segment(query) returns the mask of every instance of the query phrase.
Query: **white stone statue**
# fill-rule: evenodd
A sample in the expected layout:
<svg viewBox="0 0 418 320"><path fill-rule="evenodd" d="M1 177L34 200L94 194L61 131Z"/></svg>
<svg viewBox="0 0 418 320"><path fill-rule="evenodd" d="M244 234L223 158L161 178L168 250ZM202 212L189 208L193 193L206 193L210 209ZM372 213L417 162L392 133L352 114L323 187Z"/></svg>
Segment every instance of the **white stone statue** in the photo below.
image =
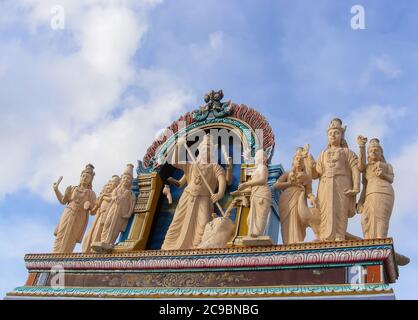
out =
<svg viewBox="0 0 418 320"><path fill-rule="evenodd" d="M339 119L333 119L328 129L328 145L326 149L322 151L316 163L310 155L309 161L312 172L313 178L319 178L319 182L317 196L321 220L319 233L321 241L344 241L347 229L348 218L355 216L356 196L360 191L360 173L358 165L358 157L353 151L349 149L344 137L346 128L342 126L342 121Z"/></svg>
<svg viewBox="0 0 418 320"><path fill-rule="evenodd" d="M174 216L166 235L161 250L167 250L188 249L197 248L201 242L205 227L211 219L211 216L214 211L214 204L224 197L226 186L225 170L216 163L210 163L210 159L218 159L212 153L218 153L217 147L213 142L210 136L206 135L198 148L199 152L196 162L190 163L180 163L178 157L178 146L184 146L186 141L181 137L174 149L172 162L173 166L183 171L186 177L187 185L180 198L175 211ZM218 189L217 193L212 194L208 187L212 190Z"/></svg>
<svg viewBox="0 0 418 320"><path fill-rule="evenodd" d="M256 152L255 161L256 168L250 180L239 185L238 190L241 191L251 188L250 206L250 210L247 222L248 224L248 237L259 237L264 235L265 229L267 222L268 216L270 212L272 203L272 195L271 190L268 184L268 176L267 157L262 149L261 149Z"/></svg>
<svg viewBox="0 0 418 320"><path fill-rule="evenodd" d="M99 242L101 241L101 236L105 220L106 220L107 214L112 198L112 193L119 184L120 182L120 178L118 175L114 175L103 188L92 211L95 216L95 219L92 225L83 240L82 247L84 253L90 253L92 243Z"/></svg>
<svg viewBox="0 0 418 320"><path fill-rule="evenodd" d="M365 147L367 139L359 135L358 140L360 151L360 170L363 174L363 190L357 208L362 217L362 222L363 236L365 239L386 238L388 235L389 221L393 210L395 194L392 185L394 179L394 174L392 166L385 161L383 150L378 139L374 139L370 140L367 151L367 164L366 161L366 152Z"/></svg>
<svg viewBox="0 0 418 320"><path fill-rule="evenodd" d="M75 247L76 243L81 243L84 234L87 226L89 213L95 205L96 201L96 196L92 188L92 183L94 175L94 166L90 164L81 172L80 183L78 186L68 186L63 196L59 190L59 185L62 179L62 177L55 183L53 185L53 189L59 202L67 206L66 207L54 232L55 238L53 253L72 253Z"/></svg>
<svg viewBox="0 0 418 320"><path fill-rule="evenodd" d="M209 222L206 226L200 243L197 248L201 249L214 248L223 248L231 238L233 234L234 228L234 223L228 216L218 217L214 212L212 216L213 220Z"/></svg>
<svg viewBox="0 0 418 320"><path fill-rule="evenodd" d="M319 212L317 209L317 200L312 191L312 178L308 169L307 160L309 153L309 144L304 148L297 148L292 164L291 170L283 174L277 181L274 186L275 189L284 191L280 194L279 205L278 203L281 228L281 235L284 244L291 244L304 242L306 235L306 230L308 226L312 227L316 236L319 237L319 225L320 221ZM307 207L307 200L308 198L313 208Z"/></svg>
<svg viewBox="0 0 418 320"><path fill-rule="evenodd" d="M129 219L132 215L136 199L135 194L131 191L133 175L133 165L128 163L126 170L122 175L119 185L113 190L111 200L103 226L103 228L100 239L100 242L96 242L92 244L92 249L97 252L108 251L112 249L118 235L125 230Z"/></svg>

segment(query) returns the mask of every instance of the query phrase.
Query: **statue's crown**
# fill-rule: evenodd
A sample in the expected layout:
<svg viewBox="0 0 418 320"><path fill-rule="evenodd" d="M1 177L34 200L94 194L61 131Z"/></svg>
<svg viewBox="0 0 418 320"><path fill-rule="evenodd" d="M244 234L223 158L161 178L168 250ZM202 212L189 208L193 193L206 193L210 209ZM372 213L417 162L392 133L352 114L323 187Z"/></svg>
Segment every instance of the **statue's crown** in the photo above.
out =
<svg viewBox="0 0 418 320"><path fill-rule="evenodd" d="M381 147L380 144L380 140L376 138L374 138L370 140L369 143L369 147Z"/></svg>
<svg viewBox="0 0 418 320"><path fill-rule="evenodd" d="M133 171L134 165L132 164L127 164L127 166L123 174L123 175L127 175L132 178L133 178Z"/></svg>
<svg viewBox="0 0 418 320"><path fill-rule="evenodd" d="M95 175L94 171L95 167L91 164L87 164L85 168L82 172L82 174L85 173L87 173L93 176Z"/></svg>
<svg viewBox="0 0 418 320"><path fill-rule="evenodd" d="M328 128L328 131L333 129L337 129L341 131L343 133L345 133L346 129L346 126L343 126L342 120L338 118L336 118L332 120Z"/></svg>

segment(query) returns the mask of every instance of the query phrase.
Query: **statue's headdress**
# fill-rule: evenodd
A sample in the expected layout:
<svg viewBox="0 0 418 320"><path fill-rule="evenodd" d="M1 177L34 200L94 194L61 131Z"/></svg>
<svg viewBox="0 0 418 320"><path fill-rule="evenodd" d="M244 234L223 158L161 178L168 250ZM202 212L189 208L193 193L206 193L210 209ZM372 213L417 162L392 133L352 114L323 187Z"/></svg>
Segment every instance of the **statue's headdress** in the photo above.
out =
<svg viewBox="0 0 418 320"><path fill-rule="evenodd" d="M347 127L348 126L343 126L343 124L342 120L338 118L334 118L331 122L327 130L328 133L331 130L336 129L340 131L341 133L342 138L341 143L341 147L349 147L345 138L345 134Z"/></svg>
<svg viewBox="0 0 418 320"><path fill-rule="evenodd" d="M370 140L368 145L368 149L370 149L372 147L378 147L380 149L381 153L381 154L382 159L380 160L385 162L385 160L382 145L381 147L380 140L378 138L374 138Z"/></svg>
<svg viewBox="0 0 418 320"><path fill-rule="evenodd" d="M255 154L256 157L258 153L259 154L262 154L263 158L263 163L266 164L267 164L268 160L268 154L263 150L265 149L261 149L261 148L257 150Z"/></svg>
<svg viewBox="0 0 418 320"><path fill-rule="evenodd" d="M95 173L94 171L95 167L91 164L87 164L85 168L81 173L82 176L85 173L89 173L87 174L91 175L93 181L94 175L95 177ZM91 190L92 186L92 182L90 182L88 186Z"/></svg>
<svg viewBox="0 0 418 320"><path fill-rule="evenodd" d="M333 129L337 129L340 130L343 135L345 134L347 126L343 126L342 120L338 118L336 118L332 120L327 130L328 131Z"/></svg>
<svg viewBox="0 0 418 320"><path fill-rule="evenodd" d="M87 164L85 168L82 172L82 174L85 173L87 173L93 176L95 175L94 171L95 167L91 164Z"/></svg>
<svg viewBox="0 0 418 320"><path fill-rule="evenodd" d="M218 151L217 146L214 142L213 140L213 136L209 134L206 134L203 138L201 143L200 143L198 147L199 153L204 150L206 152L207 152L209 148L210 158L210 160L217 161L217 157L216 159L212 158L212 156L215 157L215 153Z"/></svg>
<svg viewBox="0 0 418 320"><path fill-rule="evenodd" d="M132 180L133 176L133 173L134 165L132 164L127 164L127 166L123 174L121 175L124 176L129 176Z"/></svg>

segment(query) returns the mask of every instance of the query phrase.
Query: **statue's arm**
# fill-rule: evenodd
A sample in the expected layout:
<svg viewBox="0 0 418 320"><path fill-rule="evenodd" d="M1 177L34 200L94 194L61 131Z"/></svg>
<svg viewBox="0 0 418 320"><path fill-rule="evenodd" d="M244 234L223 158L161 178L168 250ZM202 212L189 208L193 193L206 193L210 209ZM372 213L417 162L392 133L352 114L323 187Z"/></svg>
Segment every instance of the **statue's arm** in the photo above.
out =
<svg viewBox="0 0 418 320"><path fill-rule="evenodd" d="M129 211L129 218L132 214L132 213L134 210L135 205L136 201L136 197L134 193L132 191L131 193L131 199Z"/></svg>
<svg viewBox="0 0 418 320"><path fill-rule="evenodd" d="M289 182L287 181L289 174L289 172L285 172L284 174L280 176L273 186L276 190L280 190L285 189L291 186L291 182Z"/></svg>
<svg viewBox="0 0 418 320"><path fill-rule="evenodd" d="M219 175L218 178L218 192L217 192L220 197L221 195L221 199L224 195L226 190L226 179L225 175Z"/></svg>
<svg viewBox="0 0 418 320"><path fill-rule="evenodd" d="M53 189L56 196L56 197L61 204L66 204L66 202L64 200L64 195L59 190L59 185L61 182L63 178L62 175L58 180L58 181L53 183ZM67 193L67 189L68 189L67 187L66 191Z"/></svg>
<svg viewBox="0 0 418 320"><path fill-rule="evenodd" d="M312 179L318 179L322 174L322 165L319 158L317 162L314 159L312 155L309 155L307 159L308 169L309 174L310 174Z"/></svg>
<svg viewBox="0 0 418 320"><path fill-rule="evenodd" d="M93 210L96 206L97 202L97 198L95 192L93 191L91 191L90 201L89 210L91 215L93 215L97 212L94 210Z"/></svg>
<svg viewBox="0 0 418 320"><path fill-rule="evenodd" d="M54 188L54 191L57 198L60 203L64 205L65 204L66 204L70 201L71 195L72 186L68 186L63 194L59 191L58 187Z"/></svg>
<svg viewBox="0 0 418 320"><path fill-rule="evenodd" d="M213 203L214 203L220 200L224 197L226 189L226 179L225 174L221 174L217 176L218 186L218 191L215 195L214 193L211 198Z"/></svg>
<svg viewBox="0 0 418 320"><path fill-rule="evenodd" d="M233 175L233 170L232 157L228 158L228 163L226 165L226 182L229 187L232 183L233 178L232 173Z"/></svg>
<svg viewBox="0 0 418 320"><path fill-rule="evenodd" d="M363 176L362 182L363 186L358 203L356 207L358 213L362 213L363 209L363 206L365 202L367 187L367 179L364 177Z"/></svg>
<svg viewBox="0 0 418 320"><path fill-rule="evenodd" d="M349 151L349 155L350 161L349 161L351 168L353 184L352 194L356 194L360 193L361 177L361 173L359 167L359 160L356 154L350 150Z"/></svg>
<svg viewBox="0 0 418 320"><path fill-rule="evenodd" d="M56 188L54 188L54 192L58 201L62 204L65 204L63 200L64 196L63 195L59 190L58 187Z"/></svg>
<svg viewBox="0 0 418 320"><path fill-rule="evenodd" d="M360 172L363 173L364 173L367 167L366 160L367 159L366 152L366 148L367 138L362 136L358 136L357 140L359 147L360 152L359 155L359 160L358 167Z"/></svg>
<svg viewBox="0 0 418 320"><path fill-rule="evenodd" d="M261 173L258 178L254 179L253 178L253 177L247 182L245 184L247 187L251 187L256 186L266 185L268 181L268 170L267 166L263 166L261 172Z"/></svg>
<svg viewBox="0 0 418 320"><path fill-rule="evenodd" d="M360 191L360 182L361 174L359 169L358 166L354 166L355 167L352 167L353 185L353 190L357 192L358 194Z"/></svg>
<svg viewBox="0 0 418 320"><path fill-rule="evenodd" d="M178 188L182 188L186 183L187 181L186 174L184 174L180 180L177 180L172 177L169 177L167 180L168 183L172 185L173 185Z"/></svg>
<svg viewBox="0 0 418 320"><path fill-rule="evenodd" d="M393 168L390 164L386 164L387 166L387 168L386 173L383 173L379 176L384 179L390 183L392 184L394 181L394 173Z"/></svg>

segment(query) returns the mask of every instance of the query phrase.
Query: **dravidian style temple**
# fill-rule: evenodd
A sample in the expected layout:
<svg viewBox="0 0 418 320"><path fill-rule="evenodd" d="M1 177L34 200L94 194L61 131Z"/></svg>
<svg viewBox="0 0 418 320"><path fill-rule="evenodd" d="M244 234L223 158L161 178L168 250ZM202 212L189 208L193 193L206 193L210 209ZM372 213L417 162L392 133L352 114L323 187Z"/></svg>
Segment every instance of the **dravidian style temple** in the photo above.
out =
<svg viewBox="0 0 418 320"><path fill-rule="evenodd" d="M296 149L289 171L271 162L275 147L274 131L264 116L252 108L223 100L223 91L211 91L204 96L205 104L196 110L183 115L163 132L153 143L137 166L127 165L120 176L113 175L97 197L92 187L96 169L90 163L82 170L79 186L68 186L63 192L60 186L61 178L53 184L53 191L64 208L54 233L55 237L52 253L26 254L25 259L28 275L25 285L7 294L7 299L74 298L82 299L207 298L316 299L395 299L391 286L399 277L399 267L408 264L410 259L395 251L393 239L388 237L389 223L394 203L395 193L393 189L394 169L385 159L381 143L377 138L369 139L359 135L355 151L345 140L346 127L341 119L332 119L324 132L323 150L317 158L310 154L309 144ZM348 220L357 214L361 215L362 237L347 233ZM309 227L316 239L310 242L305 238ZM73 253L77 243L81 243L82 253ZM313 180L318 180L317 190L313 190ZM89 215L94 221L88 225Z"/></svg>

